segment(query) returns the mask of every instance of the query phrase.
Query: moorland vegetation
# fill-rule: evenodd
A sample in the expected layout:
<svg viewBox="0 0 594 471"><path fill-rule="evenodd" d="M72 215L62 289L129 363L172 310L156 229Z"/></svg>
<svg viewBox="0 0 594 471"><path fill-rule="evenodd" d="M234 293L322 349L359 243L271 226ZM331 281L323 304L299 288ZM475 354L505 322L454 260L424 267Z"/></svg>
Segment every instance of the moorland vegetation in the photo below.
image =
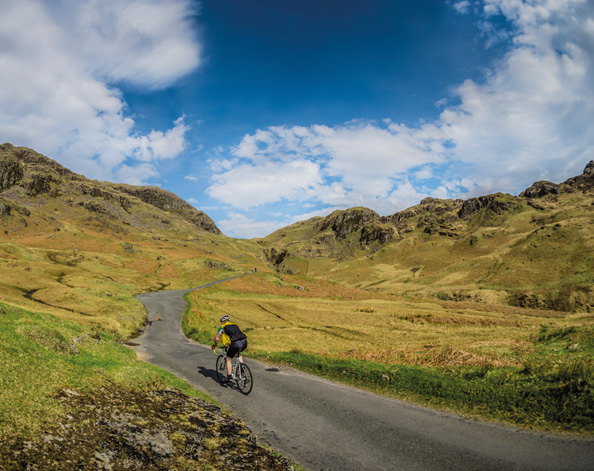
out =
<svg viewBox="0 0 594 471"><path fill-rule="evenodd" d="M63 390L89 396L106 387L123 391L160 391L172 386L197 395L188 385L136 359L121 344L145 326L146 314L134 295L155 290L190 288L258 268L258 273L189 295L183 329L193 338L207 343L220 312L230 313L249 329L250 355L287 364L384 393L459 412L549 430L592 433L594 420L594 313L594 162L589 163L582 174L561 183L538 182L519 195L497 194L463 200L424 199L419 205L386 217L365 208L354 208L291 225L259 240L226 238L207 215L165 190L88 180L31 149L0 145L0 336L0 438L17 436L25 440L39 438L52 424L70 414Z"/></svg>

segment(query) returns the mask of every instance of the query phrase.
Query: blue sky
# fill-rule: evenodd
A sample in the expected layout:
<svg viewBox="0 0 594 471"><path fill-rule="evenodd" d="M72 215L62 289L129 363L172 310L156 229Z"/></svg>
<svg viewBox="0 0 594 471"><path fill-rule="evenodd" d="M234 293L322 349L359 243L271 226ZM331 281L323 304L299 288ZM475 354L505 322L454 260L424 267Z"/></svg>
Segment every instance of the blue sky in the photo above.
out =
<svg viewBox="0 0 594 471"><path fill-rule="evenodd" d="M386 216L416 204L425 197L464 198L501 191L517 194L538 179L560 181L580 173L594 154L594 0L370 0L365 2L350 0L116 0L0 0L0 141L27 146L92 179L158 186L170 190L212 217L227 236L247 238L262 237L285 225L340 209L364 205Z"/></svg>

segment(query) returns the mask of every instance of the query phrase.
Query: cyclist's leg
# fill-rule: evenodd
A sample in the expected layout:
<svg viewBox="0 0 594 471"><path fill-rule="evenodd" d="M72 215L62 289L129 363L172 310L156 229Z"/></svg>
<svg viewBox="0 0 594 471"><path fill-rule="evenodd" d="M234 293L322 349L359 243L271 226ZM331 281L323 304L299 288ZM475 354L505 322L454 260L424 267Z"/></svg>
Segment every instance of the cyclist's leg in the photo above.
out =
<svg viewBox="0 0 594 471"><path fill-rule="evenodd" d="M241 352L247 348L247 340L244 339L236 342L238 347L238 356L240 363L243 363L243 357L241 354Z"/></svg>
<svg viewBox="0 0 594 471"><path fill-rule="evenodd" d="M227 354L227 369L228 377L232 377L232 359L237 355L238 351L237 346L236 348L235 342L232 342L228 349Z"/></svg>

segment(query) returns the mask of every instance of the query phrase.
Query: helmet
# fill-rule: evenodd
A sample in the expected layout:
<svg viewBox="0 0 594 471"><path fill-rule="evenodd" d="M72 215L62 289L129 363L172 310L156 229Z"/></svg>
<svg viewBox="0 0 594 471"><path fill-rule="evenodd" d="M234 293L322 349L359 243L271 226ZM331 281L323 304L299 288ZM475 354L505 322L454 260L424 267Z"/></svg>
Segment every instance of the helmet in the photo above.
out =
<svg viewBox="0 0 594 471"><path fill-rule="evenodd" d="M223 315L220 319L220 322L223 323L228 322L230 319L231 318L227 315Z"/></svg>

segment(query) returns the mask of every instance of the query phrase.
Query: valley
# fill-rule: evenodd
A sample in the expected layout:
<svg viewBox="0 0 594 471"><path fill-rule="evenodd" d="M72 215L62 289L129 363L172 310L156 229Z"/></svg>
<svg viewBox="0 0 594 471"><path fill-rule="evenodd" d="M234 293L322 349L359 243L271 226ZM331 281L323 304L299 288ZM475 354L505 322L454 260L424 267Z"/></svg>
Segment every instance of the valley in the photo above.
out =
<svg viewBox="0 0 594 471"><path fill-rule="evenodd" d="M411 208L385 217L365 208L352 208L287 226L264 238L248 240L225 237L208 216L166 190L87 180L35 151L6 144L0 145L0 321L1 349L0 435L38 441L51 424L71 413L58 399L66 389L88 396L108 386L123 391L160 391L168 387L180 388L187 394L200 395L193 387L134 358L123 344L153 322L135 295L166 290L183 290L242 274L253 274L189 294L182 327L187 336L207 345L221 313L227 313L245 327L251 342L248 356L281 365L287 365L381 394L482 420L487 419L537 430L587 435L594 433L594 162L587 163L583 174L561 183L537 182L518 196L499 193L466 200L426 199Z"/></svg>

